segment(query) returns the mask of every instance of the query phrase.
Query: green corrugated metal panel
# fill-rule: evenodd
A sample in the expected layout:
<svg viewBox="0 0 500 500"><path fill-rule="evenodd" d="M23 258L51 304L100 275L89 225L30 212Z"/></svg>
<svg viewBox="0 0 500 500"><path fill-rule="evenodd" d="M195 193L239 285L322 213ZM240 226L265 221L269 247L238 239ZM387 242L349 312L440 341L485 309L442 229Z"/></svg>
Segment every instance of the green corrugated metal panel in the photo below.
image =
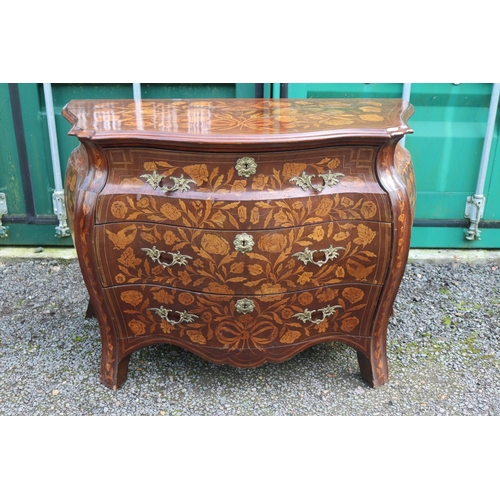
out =
<svg viewBox="0 0 500 500"><path fill-rule="evenodd" d="M458 220L463 218L466 197L474 194L481 157L492 84L412 84L410 100L416 110L409 123L416 133L406 138L406 145L413 155L417 184L417 219L430 219L437 222L449 219ZM29 165L33 181L36 214L47 217L52 215L53 177L42 84L20 84L19 89ZM8 84L0 84L0 191L7 193L9 215L24 215L26 211L13 124ZM54 105L62 173L64 177L68 156L78 143L77 138L67 136L70 125L61 115L62 107L72 99L108 99L133 97L132 84L52 84ZM295 83L288 85L288 98L400 97L404 88L402 83ZM142 98L238 98L255 97L255 84L152 84L141 84ZM482 229L482 239L471 242L464 239L463 227L414 227L411 247L486 248L500 248L500 229ZM497 117L485 187L486 202L484 220L497 222L500 218L500 152L498 146L499 134ZM0 244L72 245L70 238L60 239L54 238L54 226L11 224L10 238L0 240ZM264 97L279 97L280 84L263 84L262 93Z"/></svg>
<svg viewBox="0 0 500 500"><path fill-rule="evenodd" d="M54 182L47 123L45 114L42 113L43 101L43 96L37 84L19 84L19 92L20 96L24 129L29 165L31 173L36 215L53 216L52 194L54 190Z"/></svg>
<svg viewBox="0 0 500 500"><path fill-rule="evenodd" d="M406 146L411 152L415 169L417 192L416 218L439 221L463 219L467 197L475 193L485 134L492 89L492 84L460 84L444 83L434 84L412 83L410 100L416 110L409 123L415 133L406 137ZM391 83L357 84L297 83L288 85L288 98L401 97L404 84ZM464 229L460 227L415 227L410 245L415 248L500 248L500 229L482 229L481 240L471 241L465 240ZM500 116L497 116L497 124L494 133L484 194L486 198L484 221L498 221L500 217L500 155L498 145Z"/></svg>
<svg viewBox="0 0 500 500"><path fill-rule="evenodd" d="M5 239L0 239L0 245L9 246L9 245L22 246L32 246L36 247L41 246L54 246L63 247L74 246L70 238L59 238L55 236L55 229L57 222L54 224L38 224L12 223L6 224L9 228L9 237Z"/></svg>
<svg viewBox="0 0 500 500"><path fill-rule="evenodd" d="M464 238L464 228L440 227L413 227L412 231L411 248L429 248L472 249L496 249L500 248L499 241L499 229L495 229L481 228L480 240L469 241Z"/></svg>
<svg viewBox="0 0 500 500"><path fill-rule="evenodd" d="M359 83L294 83L288 85L288 97L291 98L367 98L398 98L402 96L403 83L373 83L369 84Z"/></svg>
<svg viewBox="0 0 500 500"><path fill-rule="evenodd" d="M27 155L32 182L37 223L5 223L9 228L9 238L0 238L0 245L53 245L72 246L71 238L55 238L55 222L46 223L48 218L53 217L52 194L54 190L54 180L43 88L42 84L18 84ZM0 83L0 192L7 194L8 216L25 217L27 212L24 197L20 164L17 149L15 129L12 115L9 85ZM78 143L77 138L68 136L70 125L61 115L61 110L72 99L133 99L133 84L52 84L52 89L58 145L62 176L64 177L69 156ZM142 98L204 98L208 99L227 98L250 98L255 96L255 83L194 84L141 84Z"/></svg>
<svg viewBox="0 0 500 500"><path fill-rule="evenodd" d="M25 203L22 185L21 176L12 116L10 98L8 84L1 83L0 86L0 192L8 193L8 206L9 214L25 214Z"/></svg>
<svg viewBox="0 0 500 500"><path fill-rule="evenodd" d="M21 103L21 111L24 124L24 133L28 165L32 182L34 208L37 215L43 218L37 222L46 222L49 218L49 224L31 224L15 222L3 222L8 228L8 238L0 238L0 245L70 245L72 243L55 237L55 225L52 205L53 179L51 163L47 160L51 157L47 139L47 126L44 118L40 112L41 104L38 86L34 84L19 85L19 95ZM27 214L27 201L24 195L20 161L17 146L16 136L11 104L11 97L8 84L0 84L0 191L6 195L8 213L6 217L24 218Z"/></svg>
<svg viewBox="0 0 500 500"><path fill-rule="evenodd" d="M486 179L485 190L487 193L487 202L485 206L485 218L492 220L500 220L500 139L500 116L497 117L496 126L493 138L492 147L490 155L490 159L488 169L488 175ZM500 115L500 111L497 113Z"/></svg>
<svg viewBox="0 0 500 500"><path fill-rule="evenodd" d="M142 98L147 99L178 98L212 99L233 98L246 98L254 96L255 88L255 84L157 84L159 83L151 84L144 83L140 85Z"/></svg>
<svg viewBox="0 0 500 500"><path fill-rule="evenodd" d="M492 86L485 84L462 84L457 86L450 84L437 84L431 85L413 84L410 100L415 107L415 116L409 120L415 133L407 137L406 146L411 152L415 167L419 200L416 214L416 218L450 219L463 217L466 198L475 191L485 134ZM499 200L492 200L493 205Z"/></svg>
<svg viewBox="0 0 500 500"><path fill-rule="evenodd" d="M410 123L415 133L407 138L406 145L412 154L417 182L417 219L461 219L464 215L467 197L475 193L484 142L492 88L492 84L413 84L410 100L415 107L415 114ZM500 229L481 229L481 240L467 241L462 228L415 228L411 243L412 247L475 248L500 248ZM494 131L485 187L486 202L483 222L500 220L500 160L497 153L499 136L497 116L497 125Z"/></svg>

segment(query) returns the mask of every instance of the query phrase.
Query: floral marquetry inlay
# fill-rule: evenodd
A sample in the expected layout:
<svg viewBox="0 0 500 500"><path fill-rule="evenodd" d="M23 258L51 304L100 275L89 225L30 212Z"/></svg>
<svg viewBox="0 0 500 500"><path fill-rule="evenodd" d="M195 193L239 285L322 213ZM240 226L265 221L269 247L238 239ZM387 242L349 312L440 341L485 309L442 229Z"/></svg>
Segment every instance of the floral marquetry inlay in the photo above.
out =
<svg viewBox="0 0 500 500"><path fill-rule="evenodd" d="M100 267L104 284L108 286L115 284L154 283L212 293L227 294L249 293L258 294L278 293L351 281L378 283L382 281L385 270L384 249L391 230L389 224L371 223L328 223L306 227L285 229L273 232L259 231L252 233L215 232L148 224L116 224L99 227L96 234L96 247L111 243L113 250ZM337 242L340 246L326 245L329 241Z"/></svg>
<svg viewBox="0 0 500 500"><path fill-rule="evenodd" d="M208 99L71 101L61 112L73 125L69 134L77 137L81 144L71 155L66 174L66 204L79 261L89 293L102 335L101 382L116 390L125 380L131 353L154 343L176 344L210 361L240 367L254 367L266 362L283 362L310 346L332 341L341 341L356 349L362 378L372 386L382 385L387 379L386 332L389 316L405 268L415 204L415 182L410 154L397 143L410 130L406 122L413 108L403 99L306 99Z"/></svg>
<svg viewBox="0 0 500 500"><path fill-rule="evenodd" d="M363 220L390 221L390 215L385 195L376 182L376 177L371 167L376 156L377 148L369 147L361 148L344 147L319 149L312 155L302 151L287 154L285 160L276 155L255 155L260 167L254 175L240 177L234 167L236 162L243 158L228 153L216 162L213 156L178 153L165 154L152 149L143 154L136 150L127 155L121 150L113 150L108 157L113 166L110 172L109 187L103 192L97 211L98 221L140 221L163 222L188 227L226 228L231 227L235 229L286 227L337 220ZM160 186L171 186L174 179L190 180L188 192L168 192Z"/></svg>
<svg viewBox="0 0 500 500"><path fill-rule="evenodd" d="M385 208L383 204L384 214L380 214L380 200L368 194L367 195L347 196L338 195L323 198L315 205L310 198L297 200L283 199L279 200L245 201L216 201L208 199L203 201L177 198L166 201L149 196L144 196L138 201L131 196L124 195L114 197L109 210L113 221L141 221L162 222L190 227L221 229L225 227L236 229L250 227L267 229L305 225L338 220L386 220Z"/></svg>
<svg viewBox="0 0 500 500"><path fill-rule="evenodd" d="M158 335L175 336L197 344L217 346L229 350L255 349L262 350L267 346L299 343L316 336L354 334L359 331L365 319L369 302L380 291L365 286L328 288L295 294L274 295L237 300L231 297L203 295L159 287L149 286L133 294L127 291L118 294L114 288L109 290L115 304L124 309L126 329L129 336Z"/></svg>

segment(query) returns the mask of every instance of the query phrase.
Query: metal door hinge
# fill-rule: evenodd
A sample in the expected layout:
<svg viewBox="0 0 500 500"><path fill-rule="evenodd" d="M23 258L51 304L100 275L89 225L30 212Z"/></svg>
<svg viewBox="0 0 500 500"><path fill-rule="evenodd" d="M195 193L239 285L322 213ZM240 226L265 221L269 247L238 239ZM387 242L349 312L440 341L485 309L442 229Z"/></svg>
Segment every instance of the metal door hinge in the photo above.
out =
<svg viewBox="0 0 500 500"><path fill-rule="evenodd" d="M54 212L57 217L59 221L59 225L55 229L55 237L62 238L70 236L70 230L67 223L67 215L65 206L64 195L64 191L54 191L53 196L53 200Z"/></svg>
<svg viewBox="0 0 500 500"><path fill-rule="evenodd" d="M464 218L470 219L471 223L468 229L464 230L466 240L472 241L476 239L480 240L480 236L479 223L484 214L484 207L486 199L483 195L479 195L475 194L475 195L467 197Z"/></svg>
<svg viewBox="0 0 500 500"><path fill-rule="evenodd" d="M5 193L0 193L0 238L6 238L8 237L8 233L9 227L7 226L3 226L2 223L2 216L7 214L8 213L7 206L6 197Z"/></svg>

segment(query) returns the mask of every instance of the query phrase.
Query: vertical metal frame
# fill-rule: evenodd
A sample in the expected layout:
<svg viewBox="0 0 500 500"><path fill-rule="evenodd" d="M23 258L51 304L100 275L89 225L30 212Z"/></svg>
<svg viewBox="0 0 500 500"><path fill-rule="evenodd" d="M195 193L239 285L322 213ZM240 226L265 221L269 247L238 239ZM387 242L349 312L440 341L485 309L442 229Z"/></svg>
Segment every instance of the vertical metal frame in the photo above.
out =
<svg viewBox="0 0 500 500"><path fill-rule="evenodd" d="M50 83L44 83L43 85L49 136L50 147L55 188L52 196L53 200L54 214L58 217L59 224L55 229L56 237L62 238L70 236L70 231L67 222L67 216L64 199L64 193L61 170L58 145L53 100L52 91L52 87Z"/></svg>
<svg viewBox="0 0 500 500"><path fill-rule="evenodd" d="M473 241L480 238L479 224L484 212L484 207L486 200L484 193L484 189L488 168L490 153L500 94L500 83L493 84L488 117L482 153L475 194L467 198L464 217L471 220L469 227L465 232L465 239L469 241Z"/></svg>
<svg viewBox="0 0 500 500"><path fill-rule="evenodd" d="M404 83L403 85L402 98L407 101L410 102L411 88L411 83ZM400 142L402 146L405 146L406 136L403 136L403 137Z"/></svg>

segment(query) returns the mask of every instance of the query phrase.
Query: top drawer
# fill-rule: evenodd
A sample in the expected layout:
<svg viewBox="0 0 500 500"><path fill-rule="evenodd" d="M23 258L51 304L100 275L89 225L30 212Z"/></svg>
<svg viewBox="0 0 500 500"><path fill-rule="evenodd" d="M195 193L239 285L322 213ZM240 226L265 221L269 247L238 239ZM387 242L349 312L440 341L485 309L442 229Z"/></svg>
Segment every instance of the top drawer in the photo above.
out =
<svg viewBox="0 0 500 500"><path fill-rule="evenodd" d="M228 219L233 219L232 226L238 229L248 227L282 227L290 211L290 226L347 219L366 219L389 221L390 217L385 194L377 182L374 166L378 148L366 146L352 146L288 152L248 154L228 153L190 153L151 149L106 149L109 171L107 183L99 198L96 217L98 223L133 220L174 223L166 214L173 210L185 213L184 220L179 220L176 224L193 227L218 227L209 223L210 216L203 212L208 202L214 213L221 213ZM261 226L255 224L255 207L260 209ZM336 199L336 204L320 202L324 196ZM297 214L302 207L306 209L301 220L297 220ZM274 224L268 224L281 211ZM248 213L248 221L244 220L244 212ZM250 212L254 209L253 220Z"/></svg>

